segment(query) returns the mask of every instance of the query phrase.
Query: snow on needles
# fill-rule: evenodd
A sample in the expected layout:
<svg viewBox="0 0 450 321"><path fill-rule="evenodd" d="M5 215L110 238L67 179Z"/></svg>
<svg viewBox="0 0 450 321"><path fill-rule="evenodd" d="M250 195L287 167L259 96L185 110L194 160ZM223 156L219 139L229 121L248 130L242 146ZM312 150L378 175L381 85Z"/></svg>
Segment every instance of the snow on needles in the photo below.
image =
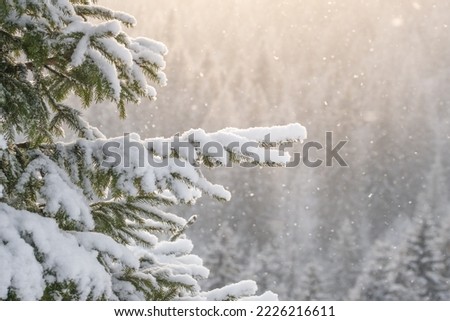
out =
<svg viewBox="0 0 450 321"><path fill-rule="evenodd" d="M148 96L152 97L156 94L152 86L148 85L145 75L145 68L149 66L155 66L160 70L156 72L158 83L162 85L166 84L166 76L161 70L165 68L165 63L163 55L167 54L167 49L162 43L148 39L143 40L142 38L134 39L125 35L122 31L120 23L116 20L112 20L99 24L93 24L83 21L75 21L70 23L65 30L68 37L78 42L71 59L72 66L77 67L84 63L88 57L96 65L109 83L113 92L113 96L117 101L120 97L121 91L121 81L125 75L130 82L135 82L139 84L141 88ZM117 67L119 64L122 68L122 73L118 72ZM83 36L77 40L78 34L83 34ZM119 42L118 38L119 34L121 38Z"/></svg>
<svg viewBox="0 0 450 321"><path fill-rule="evenodd" d="M67 232L61 231L53 219L47 218L25 211L19 211L0 202L0 241L4 244L0 249L0 298L6 298L8 289L13 288L19 298L26 300L36 300L41 298L46 283L69 281L74 282L80 295L80 300L85 300L90 296L97 298L103 295L112 298L111 278L97 259L95 252L88 251L79 245L75 236ZM35 253L36 249L39 254L39 260ZM52 270L54 274L47 273Z"/></svg>
<svg viewBox="0 0 450 321"><path fill-rule="evenodd" d="M206 297L207 300L214 301L231 300L242 297L247 296L251 296L256 293L257 289L256 282L251 280L244 280L234 284L228 285L224 287L206 292L202 292L202 296Z"/></svg>
<svg viewBox="0 0 450 321"><path fill-rule="evenodd" d="M114 172L117 176L115 188L126 194L136 196L143 191L147 193L159 193L168 192L178 200L185 203L194 203L204 193L219 199L229 200L231 195L223 186L211 183L201 172L201 165L205 164L211 167L222 166L228 166L234 163L250 163L259 165L284 166L290 161L290 155L275 148L267 148L265 139L267 135L274 136L274 144L278 145L287 142L302 140L306 138L306 130L299 124L292 124L284 126L278 126L273 129L268 127L252 128L245 130L234 129L230 128L213 133L207 133L200 129L191 130L181 135L167 138L142 139L135 133L126 136L109 139L86 140L82 139L68 144L58 144L59 155L65 160L69 160L69 172L73 180L77 181L79 176L77 163L80 159L76 156L83 150L83 167L89 169L95 164L101 165L97 170ZM88 186L90 182L85 182L85 187L88 195L95 194L92 188ZM208 146L215 146L211 150Z"/></svg>
<svg viewBox="0 0 450 321"><path fill-rule="evenodd" d="M7 147L7 142L4 136L5 135L0 134L0 150L6 149Z"/></svg>
<svg viewBox="0 0 450 321"><path fill-rule="evenodd" d="M33 180L37 180L43 183L40 191L42 196L46 201L44 210L50 214L55 215L62 209L68 216L71 219L79 224L81 228L84 227L91 230L94 226L94 222L91 215L88 202L83 195L82 191L71 181L66 172L59 167L51 160L46 156L41 154L29 163L20 179L16 189L19 193L23 192L27 185Z"/></svg>
<svg viewBox="0 0 450 321"><path fill-rule="evenodd" d="M42 32L56 26L62 35L57 38L48 37L42 38L49 48L65 43L68 48L73 48L71 55L70 68L76 68L88 63L95 65L109 86L113 98L117 101L121 100L122 88L132 84L137 84L142 95L151 98L156 96L156 89L149 84L146 75L152 73L152 80L163 87L167 81L166 76L163 71L165 64L164 57L167 53L167 47L160 42L145 38L132 38L123 31L122 25L133 26L137 23L133 16L97 5L93 5L91 1L86 1L82 4L75 4L68 0L42 1L19 1L7 0L9 14L6 20L25 29L31 25ZM109 20L103 22L99 22L83 17L92 17ZM139 102L139 95L134 95L134 99ZM27 10L31 5L32 11Z"/></svg>
<svg viewBox="0 0 450 321"><path fill-rule="evenodd" d="M230 132L235 134L252 140L259 141L264 141L265 137L269 135L270 142L279 143L298 141L301 141L307 138L307 132L305 127L297 123L294 123L282 126L260 127L250 128L246 129L226 128L220 132Z"/></svg>

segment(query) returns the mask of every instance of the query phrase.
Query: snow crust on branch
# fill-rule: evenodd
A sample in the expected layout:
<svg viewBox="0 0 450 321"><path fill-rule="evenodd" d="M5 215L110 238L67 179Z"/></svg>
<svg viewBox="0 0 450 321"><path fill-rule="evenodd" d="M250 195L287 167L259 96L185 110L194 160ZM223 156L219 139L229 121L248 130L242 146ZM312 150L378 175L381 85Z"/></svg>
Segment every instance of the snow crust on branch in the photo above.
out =
<svg viewBox="0 0 450 321"><path fill-rule="evenodd" d="M84 168L92 168L94 164L100 165L96 170L109 171L117 175L115 188L126 194L135 196L142 192L149 193L160 193L165 191L177 200L186 203L193 203L204 193L219 199L229 200L231 196L229 192L221 186L210 182L201 172L201 165L206 164L211 167L229 166L233 163L254 163L258 165L285 166L290 160L290 155L286 152L281 153L276 149L269 149L263 146L267 135L272 136L272 128L262 127L243 130L229 128L218 132L208 134L201 129L190 130L181 135L168 138L141 139L138 135L134 133L127 136L127 140L123 137L119 137L110 139L82 140L67 144L57 144L58 153L62 159L68 161L68 169L74 182L78 182L79 168L76 164L81 161ZM286 126L276 126L273 131L276 146L287 142L298 141L306 138L306 129L299 124L291 124ZM90 194L94 194L90 182L85 182L83 188ZM245 143L251 147L251 153L245 153ZM208 145L214 146L214 153L209 152ZM109 146L106 154L104 146ZM83 157L78 157L81 150Z"/></svg>
<svg viewBox="0 0 450 321"><path fill-rule="evenodd" d="M96 257L96 252L80 246L75 236L70 233L61 231L53 219L47 218L25 211L20 211L0 202L0 239L3 244L0 249L0 298L6 298L8 289L12 288L18 297L24 300L37 300L41 298L46 284L65 280L69 280L74 282L82 300L86 300L90 295L98 299L101 295L112 296L111 283L111 278ZM115 244L114 248L119 249L121 245ZM100 242L100 236L95 242ZM138 264L135 258L133 263Z"/></svg>

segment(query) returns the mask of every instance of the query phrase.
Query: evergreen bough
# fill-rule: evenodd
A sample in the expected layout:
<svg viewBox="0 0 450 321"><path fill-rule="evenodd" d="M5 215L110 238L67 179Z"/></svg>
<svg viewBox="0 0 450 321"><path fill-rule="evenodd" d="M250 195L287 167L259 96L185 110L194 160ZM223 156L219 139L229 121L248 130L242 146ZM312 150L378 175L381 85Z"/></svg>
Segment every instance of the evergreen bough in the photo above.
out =
<svg viewBox="0 0 450 321"><path fill-rule="evenodd" d="M122 26L133 27L136 22L132 16L97 5L95 1L77 0L0 0L0 300L108 300L237 299L255 294L256 286L253 281L245 281L208 292L201 291L198 281L207 277L209 270L202 265L202 259L190 253L193 245L183 233L196 217L188 220L165 211L168 205L192 203L204 193L226 201L231 197L222 186L212 184L201 174L200 165L214 167L228 165L232 162L277 166L285 165L289 157L268 149L265 135L272 132L274 140L269 147L303 139L307 132L298 124L268 128L241 130L229 128L209 135L199 128L172 138L141 139L137 134L128 135L129 140L144 153L127 153L124 137L107 139L98 129L91 126L83 119L80 109L67 103L67 97L78 96L84 108L96 102L110 101L117 106L120 116L125 117L126 103L138 103L145 98L154 99L157 93L153 85L165 85L166 79L164 72L166 48L162 43L145 38L132 38L123 31ZM193 158L175 149L165 150L162 146L175 140L189 145L195 152ZM104 145L112 142L122 162L113 164L104 152ZM203 146L212 141L220 144L223 154L204 153ZM235 142L255 144L254 153L246 153L230 146ZM64 129L73 131L79 137L75 142L63 143ZM150 165L164 161L168 164L162 167Z"/></svg>

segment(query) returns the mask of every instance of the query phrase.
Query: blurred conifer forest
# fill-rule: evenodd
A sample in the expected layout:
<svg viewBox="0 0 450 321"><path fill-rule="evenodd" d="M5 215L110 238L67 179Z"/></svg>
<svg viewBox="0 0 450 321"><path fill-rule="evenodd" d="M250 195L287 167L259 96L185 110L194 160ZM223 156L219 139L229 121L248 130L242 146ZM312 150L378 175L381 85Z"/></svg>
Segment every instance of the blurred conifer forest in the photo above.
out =
<svg viewBox="0 0 450 321"><path fill-rule="evenodd" d="M333 141L349 140L340 152L350 166L341 168L336 162L330 167L309 168L303 165L293 168L224 168L205 172L206 176L224 184L233 194L231 202L220 203L204 198L195 204L184 208L185 218L198 213L198 220L187 232L195 245L194 252L200 255L212 272L204 287L217 287L246 278L255 279L261 290L270 289L286 300L356 299L369 300L450 300L450 111L450 1L412 0L387 1L373 0L317 1L313 0L260 1L180 0L136 0L130 1L104 0L100 4L128 12L137 18L138 26L129 32L133 35L149 36L166 44L169 50L166 72L169 80L167 86L158 90L158 100L128 107L125 121L118 121L115 107L104 102L84 111L92 124L111 137L134 131L143 137L168 136L193 128L215 131L225 127L264 126L300 122L308 128L308 140L324 143L327 130L333 132ZM324 150L316 152L315 156L324 158ZM302 145L297 145L293 151L300 152Z"/></svg>

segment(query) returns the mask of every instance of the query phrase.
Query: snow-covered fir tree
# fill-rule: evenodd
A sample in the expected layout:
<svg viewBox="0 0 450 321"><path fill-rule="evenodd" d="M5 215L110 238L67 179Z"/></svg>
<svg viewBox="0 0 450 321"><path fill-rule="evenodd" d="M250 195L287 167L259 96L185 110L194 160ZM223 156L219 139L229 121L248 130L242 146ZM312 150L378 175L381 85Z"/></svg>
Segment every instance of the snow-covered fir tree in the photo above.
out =
<svg viewBox="0 0 450 321"><path fill-rule="evenodd" d="M448 211L449 214L445 217L444 222L442 229L442 233L440 239L440 247L441 253L450 253L450 208L449 206ZM450 257L449 255L445 255L444 258L445 267L444 268L444 275L450 284ZM450 285L449 286L449 299L450 297Z"/></svg>
<svg viewBox="0 0 450 321"><path fill-rule="evenodd" d="M229 221L223 221L217 229L216 232L217 237L212 240L206 246L207 255L204 257L205 263L211 270L211 272L206 282L207 288L214 288L221 287L228 284L233 281L236 276L241 274L241 271L245 266L242 261L245 256L239 239L236 235L236 231L231 227Z"/></svg>
<svg viewBox="0 0 450 321"><path fill-rule="evenodd" d="M355 283L356 279L360 272L361 256L361 250L360 245L354 224L350 219L344 219L341 226L335 231L336 235L336 239L331 243L329 251L330 261L330 274L329 283L331 295L335 300L344 300L348 299L349 291Z"/></svg>
<svg viewBox="0 0 450 321"><path fill-rule="evenodd" d="M231 196L226 189L207 180L198 166L218 167L234 162L261 165L284 166L290 157L269 149L264 135L271 133L272 146L305 138L306 130L298 124L268 128L239 129L229 128L209 135L199 128L174 137L142 139L136 134L113 138L107 138L83 119L79 108L65 103L70 94L78 97L83 107L89 107L93 102L110 101L116 105L121 116L125 117L127 103L138 103L145 98L153 99L156 95L155 85L165 85L166 77L164 73L166 48L162 43L142 37L133 38L123 31L123 26L132 27L136 22L132 16L97 5L95 1L83 0L24 1L0 0L0 277L0 300L106 300L235 299L256 294L256 284L250 280L206 292L201 290L198 281L207 277L209 272L200 258L192 254L192 242L183 235L195 217L188 220L164 210L165 206L181 203L193 203L204 193L221 200L228 200ZM65 130L72 130L79 138L74 142L61 142ZM252 154L244 153L230 143L253 144ZM213 141L222 153L204 153L203 147ZM190 155L185 149L163 148L173 142L182 143L194 152ZM112 146L115 153L105 153L105 146Z"/></svg>
<svg viewBox="0 0 450 321"><path fill-rule="evenodd" d="M412 222L406 234L396 241L397 235L385 239L381 239L376 242L369 257L365 260L363 270L350 294L350 299L357 300L448 300L450 296L450 279L448 275L446 264L447 259L446 242L449 233L443 228L435 226L435 218L429 215L417 216ZM404 222L402 221L400 229L404 230ZM399 240L399 245L393 245Z"/></svg>
<svg viewBox="0 0 450 321"><path fill-rule="evenodd" d="M293 296L296 300L303 301L318 301L327 299L327 295L323 279L324 275L324 272L320 264L314 261L313 261L308 264L303 272L302 276L299 281L297 288Z"/></svg>
<svg viewBox="0 0 450 321"><path fill-rule="evenodd" d="M354 300L375 301L395 300L398 298L397 291L397 286L395 283L395 279L397 275L397 269L399 262L399 252L398 248L391 245L382 239L376 242L372 249L372 253L370 253L369 257L365 260L361 275L359 275L354 288L350 291L350 299Z"/></svg>
<svg viewBox="0 0 450 321"><path fill-rule="evenodd" d="M446 277L445 266L445 252L441 252L440 235L439 230L435 225L431 216L424 216L415 218L413 225L405 242L396 277L394 282L396 287L397 295L397 300L446 300L450 299L450 280Z"/></svg>

